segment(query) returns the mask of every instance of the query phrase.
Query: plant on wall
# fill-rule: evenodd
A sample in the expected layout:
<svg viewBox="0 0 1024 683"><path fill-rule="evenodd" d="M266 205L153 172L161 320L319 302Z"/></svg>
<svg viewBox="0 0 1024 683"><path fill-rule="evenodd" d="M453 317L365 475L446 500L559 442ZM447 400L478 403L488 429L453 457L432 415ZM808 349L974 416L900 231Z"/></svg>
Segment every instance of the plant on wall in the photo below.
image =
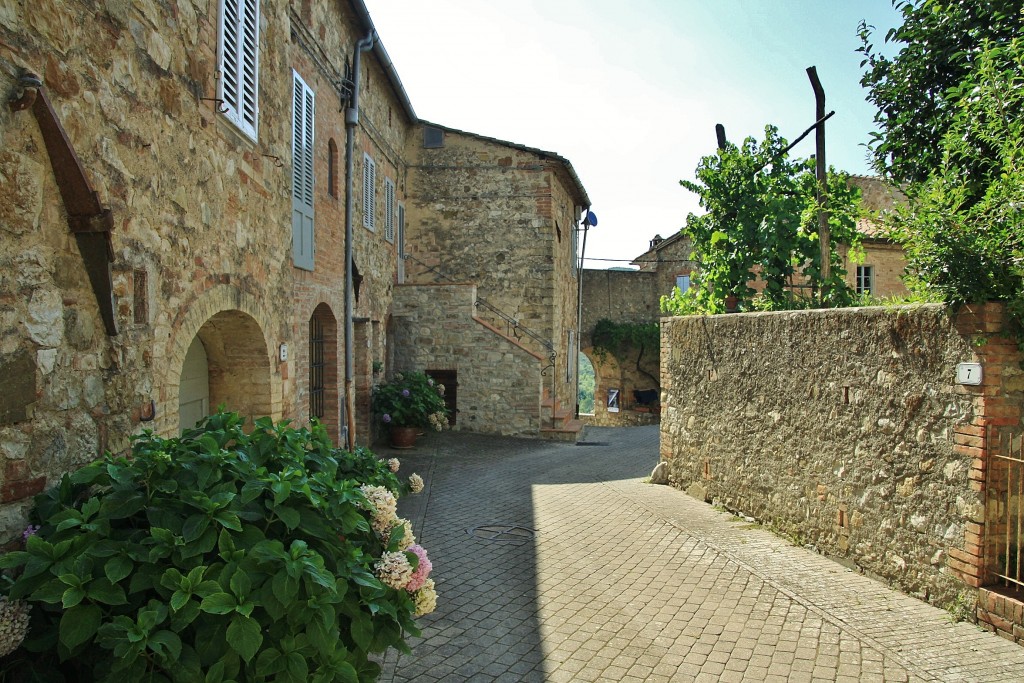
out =
<svg viewBox="0 0 1024 683"><path fill-rule="evenodd" d="M849 186L846 175L830 171L827 176L831 261L830 278L821 278L821 253L818 231L817 183L812 159L790 159L784 151L787 145L774 126L766 126L764 141L749 137L739 146L728 142L713 155L702 157L696 171L697 182L680 181L681 185L699 196L704 215L690 214L682 231L691 239L698 266L688 292L677 292L662 298L662 311L673 314L726 312L726 298L735 298L742 309L774 310L822 305L850 305L854 295L846 284L837 246L846 243L855 253L860 240L856 228L860 191ZM760 295L748 283L759 279L764 285ZM795 295L795 289L801 289L806 293Z"/></svg>
<svg viewBox="0 0 1024 683"><path fill-rule="evenodd" d="M653 359L648 361L656 366L660 361L660 326L658 322L640 323L617 323L607 319L601 319L596 324L591 337L593 349L597 355L610 354L622 362L634 361L637 370L649 378L658 386L659 379L642 368L642 362L646 354L653 353Z"/></svg>
<svg viewBox="0 0 1024 683"><path fill-rule="evenodd" d="M404 634L419 634L414 617L432 610L436 598L426 552L415 543L409 523L395 516L396 494L422 488L422 480L414 474L406 485L397 479L398 461L382 462L364 448L352 453L333 448L322 425L305 431L259 418L249 433L237 413L217 413L173 440L146 433L136 439L131 457L109 455L63 478L59 486L37 497L34 525L27 530L25 549L2 555L4 605L15 605L32 614L26 631L1 666L6 681L148 681L155 682L372 681L380 670L368 655L392 647L407 650Z"/></svg>

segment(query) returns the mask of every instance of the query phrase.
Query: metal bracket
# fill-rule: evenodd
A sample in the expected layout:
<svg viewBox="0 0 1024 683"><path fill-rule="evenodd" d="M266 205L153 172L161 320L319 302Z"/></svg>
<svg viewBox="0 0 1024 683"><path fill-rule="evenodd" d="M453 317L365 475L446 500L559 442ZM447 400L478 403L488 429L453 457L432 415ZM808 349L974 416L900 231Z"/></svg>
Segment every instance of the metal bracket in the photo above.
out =
<svg viewBox="0 0 1024 683"><path fill-rule="evenodd" d="M198 99L202 101L210 101L216 103L216 111L221 114L224 114L230 112L230 108L225 105L223 98L217 98L203 97Z"/></svg>

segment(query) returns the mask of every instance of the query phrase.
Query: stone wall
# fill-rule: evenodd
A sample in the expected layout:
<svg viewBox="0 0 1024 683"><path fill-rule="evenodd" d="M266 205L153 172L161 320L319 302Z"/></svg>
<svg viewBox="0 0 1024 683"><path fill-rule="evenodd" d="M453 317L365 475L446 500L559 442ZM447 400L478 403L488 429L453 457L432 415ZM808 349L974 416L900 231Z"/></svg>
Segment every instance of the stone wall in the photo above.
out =
<svg viewBox="0 0 1024 683"><path fill-rule="evenodd" d="M393 371L453 370L457 372L458 385L456 429L512 435L518 434L536 436L541 426L541 370L548 360L533 353L473 315L477 289L472 285L398 285L396 289L394 304Z"/></svg>
<svg viewBox="0 0 1024 683"><path fill-rule="evenodd" d="M662 325L662 458L670 463L672 484L694 495L754 517L827 554L841 558L911 593L940 604L950 603L965 588L987 583L984 553L985 427L1019 428L1023 379L1014 343L1000 336L1006 321L1000 310L965 311L957 318L940 305L665 318ZM986 383L975 388L955 382L958 362L983 361Z"/></svg>

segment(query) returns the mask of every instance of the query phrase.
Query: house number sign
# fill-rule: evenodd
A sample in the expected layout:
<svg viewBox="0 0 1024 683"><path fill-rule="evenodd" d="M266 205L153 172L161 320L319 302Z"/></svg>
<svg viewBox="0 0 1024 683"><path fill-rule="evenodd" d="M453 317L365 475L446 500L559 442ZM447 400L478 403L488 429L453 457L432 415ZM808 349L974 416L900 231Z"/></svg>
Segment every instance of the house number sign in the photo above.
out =
<svg viewBox="0 0 1024 683"><path fill-rule="evenodd" d="M982 369L980 363L959 363L957 366L957 383L967 385L980 385L982 381Z"/></svg>

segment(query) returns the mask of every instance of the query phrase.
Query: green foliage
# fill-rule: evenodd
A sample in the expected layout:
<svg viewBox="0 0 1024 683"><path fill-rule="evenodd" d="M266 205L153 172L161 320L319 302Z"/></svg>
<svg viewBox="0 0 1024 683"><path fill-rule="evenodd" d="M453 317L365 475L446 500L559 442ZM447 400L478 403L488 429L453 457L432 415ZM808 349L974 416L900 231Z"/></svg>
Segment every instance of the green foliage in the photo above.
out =
<svg viewBox="0 0 1024 683"><path fill-rule="evenodd" d="M372 403L373 411L387 426L416 427L430 427L438 431L446 424L447 414L444 399L444 386L437 383L423 372L396 373L392 382L379 384L373 389Z"/></svg>
<svg viewBox="0 0 1024 683"><path fill-rule="evenodd" d="M592 336L592 345L596 353L608 353L621 360L628 360L631 353L637 351L642 355L645 351L653 350L657 353L660 348L660 326L657 322L643 323L616 323L607 319L601 319L596 324Z"/></svg>
<svg viewBox="0 0 1024 683"><path fill-rule="evenodd" d="M33 606L30 635L4 663L4 681L136 681L195 683L278 681L374 681L380 669L367 655L393 647L406 649L403 633L417 634L413 595L384 585L373 574L374 561L401 541L402 532L381 538L371 529L372 509L359 485L379 485L395 493L405 488L387 466L364 448L352 453L333 448L322 426L299 430L261 418L248 434L239 415L219 412L178 438L164 439L147 432L136 439L130 458L108 455L63 478L59 485L36 498L37 534L28 538L25 549L0 556L0 567L7 570L5 593L12 599L25 599Z"/></svg>
<svg viewBox="0 0 1024 683"><path fill-rule="evenodd" d="M1024 312L1024 123L1024 38L998 44L986 42L975 56L974 66L951 91L958 97L949 114L950 126L938 145L939 165L925 182L909 187L910 205L897 214L891 227L893 237L904 244L907 256L908 284L915 293L955 303L971 303L995 300L1007 301L1018 322Z"/></svg>
<svg viewBox="0 0 1024 683"><path fill-rule="evenodd" d="M862 64L866 69L861 82L868 91L867 99L879 108L874 120L880 132L874 134L871 150L876 171L896 181L924 182L944 160L940 144L955 123L958 103L970 93L959 87L974 69L985 40L1001 43L1024 36L1024 18L1019 0L893 0L893 5L903 14L903 24L885 34L883 46L875 47L874 29L862 23L860 27ZM883 54L885 45L900 46L897 54L890 57Z"/></svg>
<svg viewBox="0 0 1024 683"><path fill-rule="evenodd" d="M741 309L754 309L756 291L747 283L758 278L765 285L755 307L767 310L807 307L814 298L819 305L848 305L853 294L843 280L844 272L836 247L840 242L856 249L860 239L856 229L859 191L848 186L848 176L830 171L827 176L831 256L829 280L822 280L816 184L813 160L791 159L781 151L788 145L775 128L767 125L763 142L748 137L739 148L732 144L701 160L696 171L697 182L679 181L682 186L699 195L705 215L689 214L683 231L692 241L695 259L701 264L688 291L662 298L662 310L670 314L719 313L726 311L726 297L736 297ZM808 285L807 295L794 295L794 285Z"/></svg>

